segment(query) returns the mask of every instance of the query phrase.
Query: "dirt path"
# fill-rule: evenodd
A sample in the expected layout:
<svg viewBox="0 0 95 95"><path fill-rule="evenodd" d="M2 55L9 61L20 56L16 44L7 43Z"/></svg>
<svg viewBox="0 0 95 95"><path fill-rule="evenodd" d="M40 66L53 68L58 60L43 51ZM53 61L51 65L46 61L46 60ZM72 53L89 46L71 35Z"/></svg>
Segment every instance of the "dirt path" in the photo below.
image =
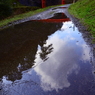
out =
<svg viewBox="0 0 95 95"><path fill-rule="evenodd" d="M65 4L67 5L63 5L59 7L59 6L52 8L49 9L45 11L32 16L28 17L24 19L18 20L10 23L0 28L1 29L11 26L22 23L27 21L34 20L47 19L53 17L55 13L62 13L63 12L64 13L70 5L71 4ZM64 10L63 8L64 6Z"/></svg>

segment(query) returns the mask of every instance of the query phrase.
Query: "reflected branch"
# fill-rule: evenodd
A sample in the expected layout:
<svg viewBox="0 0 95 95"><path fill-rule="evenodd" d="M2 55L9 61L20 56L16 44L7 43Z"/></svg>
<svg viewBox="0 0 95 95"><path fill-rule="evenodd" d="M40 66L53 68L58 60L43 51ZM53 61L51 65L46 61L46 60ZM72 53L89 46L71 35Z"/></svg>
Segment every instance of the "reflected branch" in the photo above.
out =
<svg viewBox="0 0 95 95"><path fill-rule="evenodd" d="M42 46L41 48L41 52L39 52L40 56L40 58L44 61L45 61L50 57L47 57L49 53L50 54L53 50L52 44L51 44L47 46Z"/></svg>

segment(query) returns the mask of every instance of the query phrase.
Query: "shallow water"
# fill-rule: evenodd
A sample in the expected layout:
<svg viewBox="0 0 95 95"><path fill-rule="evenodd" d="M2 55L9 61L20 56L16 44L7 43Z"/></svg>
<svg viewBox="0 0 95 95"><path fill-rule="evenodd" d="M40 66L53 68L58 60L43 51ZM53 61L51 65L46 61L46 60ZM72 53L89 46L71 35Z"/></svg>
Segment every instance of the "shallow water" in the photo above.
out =
<svg viewBox="0 0 95 95"><path fill-rule="evenodd" d="M83 34L79 32L78 28L74 25L72 21L68 21L64 20L64 22L59 22L31 21L20 24L1 31L0 34L0 47L1 45L0 51L1 55L0 56L0 95L94 95L95 91L94 89L95 84L94 80L93 65L91 62L93 57L93 55L91 51L92 47L91 46L87 44L83 38ZM59 14L55 15L57 19L60 14L58 15ZM65 16L63 16L63 20L64 19L68 18ZM61 14L61 18L62 20L62 16ZM51 19L55 19L55 16L54 18Z"/></svg>

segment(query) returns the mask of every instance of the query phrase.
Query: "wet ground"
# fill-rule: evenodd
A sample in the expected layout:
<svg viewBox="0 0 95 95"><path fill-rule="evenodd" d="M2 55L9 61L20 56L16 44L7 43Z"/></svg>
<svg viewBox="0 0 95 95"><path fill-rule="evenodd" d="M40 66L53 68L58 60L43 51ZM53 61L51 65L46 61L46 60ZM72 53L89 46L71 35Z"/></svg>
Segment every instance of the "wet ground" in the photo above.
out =
<svg viewBox="0 0 95 95"><path fill-rule="evenodd" d="M71 17L66 11L66 8L60 8L55 8L56 13L53 12L54 15L52 17L48 17L48 19L41 19L28 21L20 24L15 25L1 31L0 32L0 95L95 95L95 67L94 69L95 63L94 46L91 42L90 39L89 32L87 32L85 28L79 27L75 27L79 25L78 23L74 24L74 20ZM56 10L61 10L57 12ZM85 32L82 32L82 28L83 30Z"/></svg>

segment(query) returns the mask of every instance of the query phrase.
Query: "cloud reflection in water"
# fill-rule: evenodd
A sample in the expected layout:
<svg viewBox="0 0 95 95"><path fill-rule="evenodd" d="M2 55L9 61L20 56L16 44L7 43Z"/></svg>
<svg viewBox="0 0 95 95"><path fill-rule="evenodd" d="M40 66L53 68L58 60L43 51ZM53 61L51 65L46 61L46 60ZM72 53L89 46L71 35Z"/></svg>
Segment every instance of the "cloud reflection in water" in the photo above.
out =
<svg viewBox="0 0 95 95"><path fill-rule="evenodd" d="M69 79L74 80L74 78L73 74L78 75L83 75L78 77L80 77L79 80L81 80L82 76L85 76L80 73L82 66L80 65L82 60L82 63L87 63L90 59L90 54L89 56L90 49L82 38L81 34L79 33L77 28L75 27L74 26L71 21L69 22L64 22L62 28L59 30L58 30L53 34L48 37L48 39L44 45L41 48L39 44L38 49L36 56L35 62L34 64L34 68L28 69L27 71L23 72L22 73L22 79L20 80L18 80L13 83L10 81L5 78L7 77L3 77L2 82L5 86L4 89L7 89L6 84L8 84L8 93L10 93L6 95L17 95L17 92L22 93L26 95L28 92L29 94L27 95L31 95L31 93L34 95L39 95L39 93L43 93L41 95L50 95L48 94L49 93L45 94L44 90L45 91L54 91L52 90L59 91L60 88L61 89L67 88L72 87L68 90L74 90L73 89L72 85L74 85ZM79 90L78 88L79 91L81 86L82 88L84 84L80 83L81 82L77 80L77 84L75 83L75 87L78 86L79 86ZM49 92L53 94L50 94L51 95L56 95L52 92ZM61 91L57 94L60 95ZM84 80L83 83L84 81L86 82L88 80ZM67 93L69 91L67 90L66 90ZM63 95L67 95L69 94L65 94ZM26 60L26 59L27 58L23 59ZM20 67L20 66L21 65L17 66ZM73 76L72 78L70 77ZM39 79L40 77L40 81ZM10 84L10 88L9 86ZM16 92L14 92L15 90ZM75 95L74 93L73 95Z"/></svg>
<svg viewBox="0 0 95 95"><path fill-rule="evenodd" d="M73 73L78 74L80 68L79 63L80 65L80 60L84 61L89 60L89 50L90 52L89 48L85 49L84 46L85 48L85 43L83 39L80 40L81 36L81 34L77 33L75 33L74 29L71 27L75 27L74 26L71 21L69 22L67 22L63 23L63 25L61 29L57 31L53 34L50 36L49 37L46 44L44 45L47 46L50 44L52 44L53 48L54 48L52 53L48 55L49 59L47 61L43 62L40 58L39 54L36 55L36 57L37 57L35 61L36 61L35 65L37 65L34 69L36 72L41 78L41 87L42 87L44 91L50 91L54 90L58 91L58 89L66 88L70 86L71 85L69 81L68 80L69 75ZM79 29L75 28L76 32L78 32L78 30ZM84 55L88 55L87 56L83 56L84 52L86 54ZM39 52L42 50L38 49L38 53ZM79 42L76 41L78 40ZM73 29L70 29L71 28ZM40 63L42 64L39 64Z"/></svg>

